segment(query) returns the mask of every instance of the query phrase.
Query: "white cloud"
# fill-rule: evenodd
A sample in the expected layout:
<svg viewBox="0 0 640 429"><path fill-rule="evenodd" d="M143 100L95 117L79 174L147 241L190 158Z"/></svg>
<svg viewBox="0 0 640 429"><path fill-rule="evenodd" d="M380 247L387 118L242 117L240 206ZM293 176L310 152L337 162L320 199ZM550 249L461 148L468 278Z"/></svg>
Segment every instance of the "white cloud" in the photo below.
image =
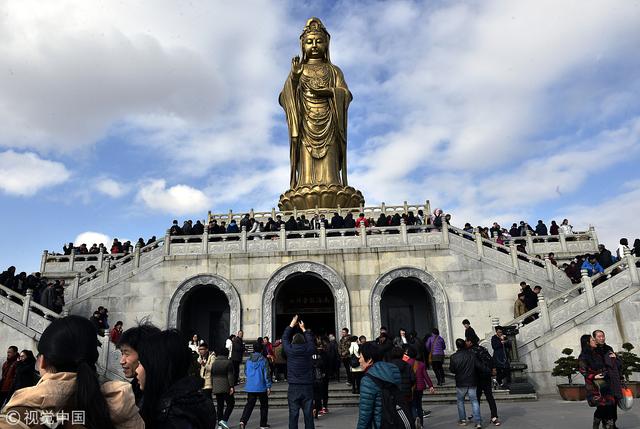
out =
<svg viewBox="0 0 640 429"><path fill-rule="evenodd" d="M104 194L113 198L118 198L124 195L128 192L128 187L121 183L109 178L101 178L96 181L95 185L95 189L100 192Z"/></svg>
<svg viewBox="0 0 640 429"><path fill-rule="evenodd" d="M30 196L35 194L42 189L58 185L67 181L71 174L62 163L46 160L33 153L18 153L11 150L0 153L0 189L8 194L22 196Z"/></svg>
<svg viewBox="0 0 640 429"><path fill-rule="evenodd" d="M87 247L91 247L94 243L98 245L102 243L109 248L110 244L110 237L107 235L102 233L91 231L86 231L78 235L73 242L75 246L79 246L84 243L87 244Z"/></svg>
<svg viewBox="0 0 640 429"><path fill-rule="evenodd" d="M202 214L207 210L211 208L211 202L204 192L186 185L177 185L167 188L165 180L152 180L142 186L139 190L136 198L150 209L171 214L179 215L190 214Z"/></svg>

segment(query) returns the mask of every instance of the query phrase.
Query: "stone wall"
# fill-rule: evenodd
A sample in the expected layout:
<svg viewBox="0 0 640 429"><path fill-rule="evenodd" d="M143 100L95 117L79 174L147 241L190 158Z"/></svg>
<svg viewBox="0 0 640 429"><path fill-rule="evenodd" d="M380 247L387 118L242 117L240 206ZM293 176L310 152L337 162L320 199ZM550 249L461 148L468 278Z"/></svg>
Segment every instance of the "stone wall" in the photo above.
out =
<svg viewBox="0 0 640 429"><path fill-rule="evenodd" d="M22 332L24 329L20 329L19 324L8 317L5 317L0 320L0 349L3 363L6 359L6 351L8 347L13 345L17 347L19 351L25 349L32 350L36 356L37 354L37 348L36 350L37 343L34 338L36 333L32 332L34 335L30 336Z"/></svg>

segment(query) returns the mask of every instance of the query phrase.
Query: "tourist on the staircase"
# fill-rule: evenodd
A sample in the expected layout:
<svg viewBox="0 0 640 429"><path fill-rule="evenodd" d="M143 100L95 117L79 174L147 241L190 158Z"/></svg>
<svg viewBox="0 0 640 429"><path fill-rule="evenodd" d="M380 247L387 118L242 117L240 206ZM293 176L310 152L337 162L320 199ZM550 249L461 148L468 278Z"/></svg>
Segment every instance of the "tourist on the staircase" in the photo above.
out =
<svg viewBox="0 0 640 429"><path fill-rule="evenodd" d="M522 292L518 293L517 298L514 304L514 319L519 317L526 313L527 309L524 301L525 297L525 293Z"/></svg>
<svg viewBox="0 0 640 429"><path fill-rule="evenodd" d="M491 344L494 353L493 357L496 367L496 376L498 384L503 388L507 388L511 381L511 372L510 367L509 352L512 346L510 340L503 334L503 330L501 326L495 326L495 334L491 338ZM475 343L478 341L472 341Z"/></svg>
<svg viewBox="0 0 640 429"><path fill-rule="evenodd" d="M538 222L535 229L535 234L539 236L546 236L548 235L548 231L547 227L542 220L538 220Z"/></svg>
<svg viewBox="0 0 640 429"><path fill-rule="evenodd" d="M314 401L313 416L317 419L328 411L328 376L327 369L326 352L321 341L316 341L316 352L312 356L312 361L314 376L313 388L314 390Z"/></svg>
<svg viewBox="0 0 640 429"><path fill-rule="evenodd" d="M341 330L341 336L338 349L341 361L345 369L347 378L346 385L352 385L353 382L352 377L350 363L350 355L349 351L351 344L351 338L348 327ZM338 382L339 380L339 375L340 371L338 369Z"/></svg>
<svg viewBox="0 0 640 429"><path fill-rule="evenodd" d="M384 360L387 361L393 347L393 342L389 339L387 331L381 331L376 341Z"/></svg>
<svg viewBox="0 0 640 429"><path fill-rule="evenodd" d="M469 339L466 339L466 347L473 352L476 357L482 364L482 370L476 373L477 381L477 395L478 401L481 401L483 393L486 397L490 408L491 416L490 422L496 426L502 425L498 418L497 407L495 399L492 390L492 376L495 376L497 372L495 361L486 348Z"/></svg>
<svg viewBox="0 0 640 429"><path fill-rule="evenodd" d="M364 369L360 363L360 350L359 352L360 345L366 343L366 337L362 336L359 338L355 336L352 336L349 351L350 361L350 365L352 381L352 394L360 394L361 381L364 375Z"/></svg>
<svg viewBox="0 0 640 429"><path fill-rule="evenodd" d="M467 349L465 340L458 338L455 343L457 350L450 358L450 371L455 375L456 389L456 397L458 412L458 425L466 425L467 419L464 402L466 395L471 403L473 416L477 429L482 429L482 421L479 401L477 397L477 379L476 375L478 371L482 371L483 367L481 363L476 357L471 350Z"/></svg>
<svg viewBox="0 0 640 429"><path fill-rule="evenodd" d="M614 259L611 252L606 248L604 244L599 244L598 247L599 251L597 255L597 260L600 265L605 269L614 264Z"/></svg>
<svg viewBox="0 0 640 429"><path fill-rule="evenodd" d="M330 379L336 379L339 383L340 379L339 375L340 371L341 363L340 357L338 351L338 344L335 335L331 334L328 337L328 341L327 345L326 354L328 369L328 375Z"/></svg>
<svg viewBox="0 0 640 429"><path fill-rule="evenodd" d="M118 344L118 348L121 354L120 365L126 378L131 379L131 384L137 406L141 406L142 392L136 374L136 370L139 363L139 356L138 351L141 340L151 335L161 332L160 329L149 323L144 321L137 326L124 331Z"/></svg>
<svg viewBox="0 0 640 429"><path fill-rule="evenodd" d="M283 343L281 339L277 339L274 345L274 382L287 381L287 363L286 358L284 354L284 347Z"/></svg>
<svg viewBox="0 0 640 429"><path fill-rule="evenodd" d="M204 384L202 390L207 398L212 398L212 381L211 370L213 363L216 358L214 354L210 353L208 345L206 342L202 342L198 348L198 357L197 361L200 367L200 376L203 380Z"/></svg>
<svg viewBox="0 0 640 429"><path fill-rule="evenodd" d="M123 330L123 322L121 321L117 321L114 327L111 331L109 337L111 342L117 345L119 343Z"/></svg>
<svg viewBox="0 0 640 429"><path fill-rule="evenodd" d="M446 346L444 339L440 336L438 328L434 328L432 331L432 335L428 338L425 344L425 362L431 361L436 378L438 386L443 386L445 382L445 373L443 368Z"/></svg>
<svg viewBox="0 0 640 429"><path fill-rule="evenodd" d="M35 385L39 379L35 366L36 360L31 350L22 350L19 355L16 365L15 377L9 393L7 395L7 399L11 397L17 390L27 387L30 387ZM0 410L3 404L0 401Z"/></svg>
<svg viewBox="0 0 640 429"><path fill-rule="evenodd" d="M273 375L275 367L274 360L275 362L275 357L273 345L270 341L269 337L265 336L263 339L263 343L264 347L263 350L263 354L267 360L269 367L269 373L272 381L273 379Z"/></svg>
<svg viewBox="0 0 640 429"><path fill-rule="evenodd" d="M189 339L188 345L189 349L194 353L198 353L198 347L205 341L201 339L200 339L198 335L199 334L193 334L193 335L190 341Z"/></svg>
<svg viewBox="0 0 640 429"><path fill-rule="evenodd" d="M7 358L2 367L2 372L0 380L0 407L8 399L11 388L14 382L17 366L19 356L17 347L12 345L7 350Z"/></svg>
<svg viewBox="0 0 640 429"><path fill-rule="evenodd" d="M359 412L357 429L375 429L381 427L382 417L382 383L392 383L399 387L401 380L400 372L397 366L383 361L383 356L379 347L375 342L365 342L359 349L360 355L359 362L366 375L362 380L360 389Z"/></svg>
<svg viewBox="0 0 640 429"><path fill-rule="evenodd" d="M587 401L589 405L596 408L593 419L593 429L597 429L602 425L606 429L614 429L617 416L617 400L615 388L619 389L619 375L616 382L615 375L620 372L620 364L614 353L603 348L599 349L595 338L591 335L585 334L580 337L581 351L579 358L579 371L584 376L587 393Z"/></svg>
<svg viewBox="0 0 640 429"><path fill-rule="evenodd" d="M39 356L37 360L38 370L42 376L41 380L34 386L21 389L14 394L3 410L5 414L0 416L0 428L28 427L28 419L34 413L39 416L44 412L54 410L63 410L69 413L73 412L83 417L82 427L97 429L125 428L130 429L141 429L145 427L136 407L133 393L129 384L121 381L111 381L100 385L96 369L96 363L99 356L94 327L87 319L77 316L69 316L52 321L42 334L38 346ZM17 415L21 421L18 425L13 424ZM71 427L70 421L66 421L64 427Z"/></svg>
<svg viewBox="0 0 640 429"><path fill-rule="evenodd" d="M218 425L224 429L228 429L228 423L235 404L235 393L234 382L235 380L232 362L228 358L228 350L225 348L220 348L214 361L211 369L212 391L216 398L217 406L217 411Z"/></svg>
<svg viewBox="0 0 640 429"><path fill-rule="evenodd" d="M407 358L406 362L412 369L415 375L416 379L415 387L413 391L412 400L412 407L414 414L414 419L416 422L416 428L424 426L424 412L422 406L424 390L428 387L429 389L429 393L434 394L435 390L432 381L428 374L425 362L418 360L418 355L416 349L413 347L409 347L405 353Z"/></svg>
<svg viewBox="0 0 640 429"><path fill-rule="evenodd" d="M406 333L406 331L404 328L400 328L399 333L399 334L393 341L393 346L395 347L399 347L403 349L407 348L408 346L408 341Z"/></svg>
<svg viewBox="0 0 640 429"><path fill-rule="evenodd" d="M245 391L247 394L247 400L240 421L240 429L245 429L257 400L260 402L260 429L266 429L269 427L268 422L268 397L271 393L271 383L267 361L262 353L264 347L262 342L256 341L253 345L253 353L250 354L245 366L245 374L246 378Z"/></svg>
<svg viewBox="0 0 640 429"><path fill-rule="evenodd" d="M42 292L40 298L40 304L46 308L53 311L55 307L56 296L56 292L54 283L49 283L46 288Z"/></svg>
<svg viewBox="0 0 640 429"><path fill-rule="evenodd" d="M474 329L472 328L469 320L465 318L462 322L462 323L465 329L464 336L466 338L470 338L478 341L479 343L479 338L476 333Z"/></svg>
<svg viewBox="0 0 640 429"><path fill-rule="evenodd" d="M232 340L231 359L233 364L234 374L234 386L239 384L240 368L244 355L245 351L245 344L243 340L243 332L241 329L237 334Z"/></svg>
<svg viewBox="0 0 640 429"><path fill-rule="evenodd" d="M588 258L584 262L580 268L587 271L589 277L591 277L598 273L604 273L604 269L598 262L596 255L588 255Z"/></svg>
<svg viewBox="0 0 640 429"><path fill-rule="evenodd" d="M167 330L143 338L139 345L139 364L136 369L136 373L143 395L141 414L145 422L145 427L153 429L194 428L215 428L217 423L215 408L211 399L206 397L202 392L203 381L200 377L189 376L188 372L192 364L191 350L186 346L180 333L175 330Z"/></svg>
<svg viewBox="0 0 640 429"><path fill-rule="evenodd" d="M573 234L573 226L570 225L568 219L564 219L562 223L559 228L559 232L563 233L564 235L569 236Z"/></svg>
<svg viewBox="0 0 640 429"><path fill-rule="evenodd" d="M315 344L313 335L310 330L306 330L304 322L296 315L285 329L282 339L285 353L287 357L288 390L287 397L289 409L289 429L297 429L300 409L303 410L305 429L314 429L314 419L312 411L313 405L313 375L312 356L315 352ZM293 333L297 326L303 333Z"/></svg>

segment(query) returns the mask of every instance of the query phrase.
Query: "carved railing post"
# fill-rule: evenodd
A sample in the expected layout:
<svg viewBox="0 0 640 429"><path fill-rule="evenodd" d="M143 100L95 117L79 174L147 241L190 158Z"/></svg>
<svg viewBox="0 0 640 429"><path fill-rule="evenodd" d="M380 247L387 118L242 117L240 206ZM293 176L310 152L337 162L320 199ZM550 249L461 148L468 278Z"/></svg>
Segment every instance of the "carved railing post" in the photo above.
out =
<svg viewBox="0 0 640 429"><path fill-rule="evenodd" d="M74 271L75 257L76 252L74 247L71 251L70 255L69 264L69 271Z"/></svg>
<svg viewBox="0 0 640 429"><path fill-rule="evenodd" d="M519 270L519 263L517 255L517 246L514 241L510 241L508 246L512 261L512 265L515 270Z"/></svg>
<svg viewBox="0 0 640 429"><path fill-rule="evenodd" d="M44 250L41 261L40 268L40 273L44 273L46 269L46 265L48 256L48 250Z"/></svg>
<svg viewBox="0 0 640 429"><path fill-rule="evenodd" d="M286 234L285 225L283 224L281 224L279 233L280 235L280 246L281 250L285 251L286 249Z"/></svg>
<svg viewBox="0 0 640 429"><path fill-rule="evenodd" d="M562 252L566 252L568 251L567 248L566 237L563 231L561 230L559 231L559 235L561 250Z"/></svg>
<svg viewBox="0 0 640 429"><path fill-rule="evenodd" d="M232 219L233 219L233 210L230 209L228 213L228 224L230 224Z"/></svg>
<svg viewBox="0 0 640 429"><path fill-rule="evenodd" d="M134 268L139 268L140 264L141 248L141 247L137 242L136 244L133 253L133 262Z"/></svg>
<svg viewBox="0 0 640 429"><path fill-rule="evenodd" d="M98 259L98 265L97 269L101 269L103 267L103 263L105 258L105 254L103 248L100 248Z"/></svg>
<svg viewBox="0 0 640 429"><path fill-rule="evenodd" d="M80 279L81 277L80 273L76 273L76 274L73 281L72 298L74 300L78 298L79 294Z"/></svg>
<svg viewBox="0 0 640 429"><path fill-rule="evenodd" d="M326 230L324 222L320 222L320 229L319 240L320 242L319 247L322 249L327 249Z"/></svg>
<svg viewBox="0 0 640 429"><path fill-rule="evenodd" d="M497 326L500 326L500 319L497 317L492 317L491 319L491 323L494 333Z"/></svg>
<svg viewBox="0 0 640 429"><path fill-rule="evenodd" d="M205 228L203 233L202 236L202 253L204 254L208 254L208 247L209 239L208 228ZM245 228L243 225L243 229Z"/></svg>
<svg viewBox="0 0 640 429"><path fill-rule="evenodd" d="M638 269L636 265L634 256L631 254L630 249L624 248L624 257L628 266L628 269L630 273L630 278L633 284L640 284L640 276L638 272Z"/></svg>
<svg viewBox="0 0 640 429"><path fill-rule="evenodd" d="M424 215L425 217L425 224L426 224L431 212L431 209L430 200L426 200Z"/></svg>
<svg viewBox="0 0 640 429"><path fill-rule="evenodd" d="M554 280L554 276L553 265L550 260L548 255L544 255L544 261L548 279L551 282L555 281Z"/></svg>
<svg viewBox="0 0 640 429"><path fill-rule="evenodd" d="M404 201L403 206L404 214L407 214L408 212L408 205L407 201Z"/></svg>
<svg viewBox="0 0 640 429"><path fill-rule="evenodd" d="M33 294L33 290L31 289L27 289L25 297L23 301L22 323L27 326L28 326L28 324L29 312Z"/></svg>
<svg viewBox="0 0 640 429"><path fill-rule="evenodd" d="M241 231L241 250L246 252L247 250L247 233L246 226L242 226Z"/></svg>
<svg viewBox="0 0 640 429"><path fill-rule="evenodd" d="M590 237L593 242L594 247L592 248L596 249L598 248L599 242L595 229L593 225L591 225L590 224L588 234L589 232Z"/></svg>
<svg viewBox="0 0 640 429"><path fill-rule="evenodd" d="M384 213L386 217L386 206L385 202L382 202L381 205L381 213Z"/></svg>
<svg viewBox="0 0 640 429"><path fill-rule="evenodd" d="M551 323L549 311L546 301L542 292L538 293L538 299L539 317L540 317L543 329L543 332L551 332Z"/></svg>
<svg viewBox="0 0 640 429"><path fill-rule="evenodd" d="M164 255L166 256L170 255L171 245L171 239L170 230L167 230L166 234L165 232L164 249Z"/></svg>
<svg viewBox="0 0 640 429"><path fill-rule="evenodd" d="M272 219L274 219L275 221L276 215L276 211L274 207L272 207L271 211L271 215Z"/></svg>
<svg viewBox="0 0 640 429"><path fill-rule="evenodd" d="M442 237L443 245L449 246L449 226L446 220L447 219L442 219Z"/></svg>
<svg viewBox="0 0 640 429"><path fill-rule="evenodd" d="M111 268L111 259L107 257L105 266L103 268L103 284L107 284L109 281L110 272Z"/></svg>
<svg viewBox="0 0 640 429"><path fill-rule="evenodd" d="M586 296L589 309L590 308L596 306L595 294L594 294L592 282L587 270L585 269L581 270L581 279L582 283Z"/></svg>
<svg viewBox="0 0 640 429"><path fill-rule="evenodd" d="M367 242L366 229L364 221L363 220L360 224L359 231L361 243L362 248L367 246Z"/></svg>
<svg viewBox="0 0 640 429"><path fill-rule="evenodd" d="M68 305L65 305L62 310L61 315L62 317L66 317L69 316L70 312L69 307Z"/></svg>
<svg viewBox="0 0 640 429"><path fill-rule="evenodd" d="M474 228L474 240L476 244L477 252L480 257L484 256L484 248L482 240L482 236L478 228Z"/></svg>
<svg viewBox="0 0 640 429"><path fill-rule="evenodd" d="M406 245L408 242L407 226L404 218L401 218L401 223L400 227L401 231L402 243Z"/></svg>

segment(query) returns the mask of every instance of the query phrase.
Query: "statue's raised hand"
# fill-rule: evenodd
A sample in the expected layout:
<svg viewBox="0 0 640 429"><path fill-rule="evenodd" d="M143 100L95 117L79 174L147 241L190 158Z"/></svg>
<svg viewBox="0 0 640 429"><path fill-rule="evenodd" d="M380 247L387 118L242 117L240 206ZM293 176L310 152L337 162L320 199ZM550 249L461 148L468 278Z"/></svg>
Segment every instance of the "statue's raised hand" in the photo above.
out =
<svg viewBox="0 0 640 429"><path fill-rule="evenodd" d="M294 56L292 60L291 72L292 76L295 80L298 80L302 74L303 68L301 61L299 56Z"/></svg>

